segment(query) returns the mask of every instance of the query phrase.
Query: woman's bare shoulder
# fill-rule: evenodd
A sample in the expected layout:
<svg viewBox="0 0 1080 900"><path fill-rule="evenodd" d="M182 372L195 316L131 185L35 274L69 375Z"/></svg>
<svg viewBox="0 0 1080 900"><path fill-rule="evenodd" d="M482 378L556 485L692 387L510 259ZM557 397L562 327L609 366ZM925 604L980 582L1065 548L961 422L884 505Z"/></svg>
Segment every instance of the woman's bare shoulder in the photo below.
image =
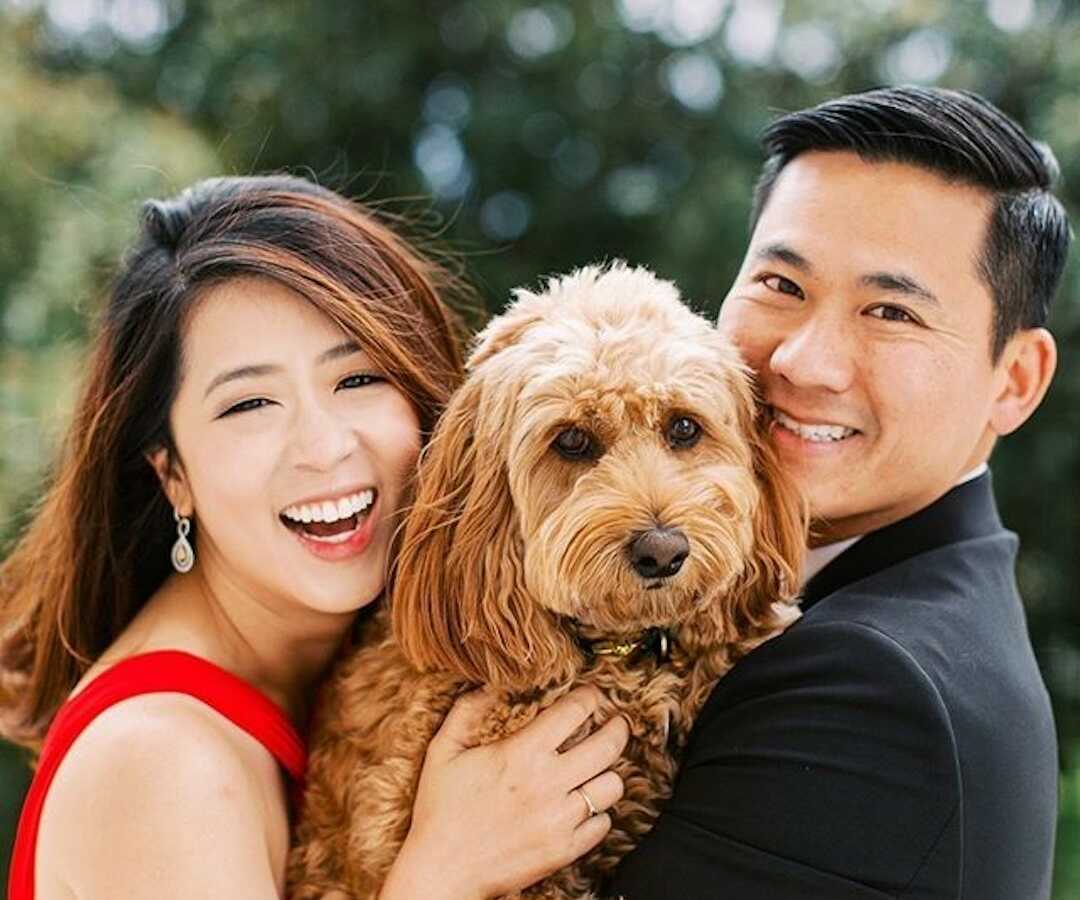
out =
<svg viewBox="0 0 1080 900"><path fill-rule="evenodd" d="M263 748L213 711L192 698L177 694L152 694L125 700L99 715L76 740L58 770L44 807L38 848L39 872L44 870L70 888L80 900L109 896L141 897L141 882L155 899L197 895L271 898L281 891L267 843L284 825L285 809L275 762Z"/></svg>
<svg viewBox="0 0 1080 900"><path fill-rule="evenodd" d="M128 778L123 766L134 766L136 771L158 776L174 771L178 775L197 773L213 782L215 772L234 774L238 768L248 774L247 781L257 782L257 776L276 772L272 758L262 745L203 702L180 693L150 693L126 699L104 710L81 733L67 754L57 776L57 784L63 778L93 777L94 784L111 777L126 785Z"/></svg>

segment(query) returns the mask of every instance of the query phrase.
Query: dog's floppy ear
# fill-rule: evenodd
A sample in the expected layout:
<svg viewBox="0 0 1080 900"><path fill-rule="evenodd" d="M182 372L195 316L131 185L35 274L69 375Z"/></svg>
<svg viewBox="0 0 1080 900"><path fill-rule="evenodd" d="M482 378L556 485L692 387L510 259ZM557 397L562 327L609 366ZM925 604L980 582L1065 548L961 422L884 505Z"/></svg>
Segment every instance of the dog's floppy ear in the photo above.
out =
<svg viewBox="0 0 1080 900"><path fill-rule="evenodd" d="M792 603L798 594L808 535L808 507L795 483L783 467L768 436L768 421L752 394L740 406L741 426L748 437L760 496L752 520L753 545L747 567L727 600L729 620L736 623L738 634L747 634L754 644L754 632L771 631L778 624L773 605L778 602Z"/></svg>
<svg viewBox="0 0 1080 900"><path fill-rule="evenodd" d="M509 437L520 382L489 366L487 371L475 371L451 401L422 457L414 506L409 513L390 591L394 633L407 658L421 670L445 670L473 682L513 688L532 686L572 673L573 650L549 611L530 598L525 585L522 538L508 483L507 460Z"/></svg>
<svg viewBox="0 0 1080 900"><path fill-rule="evenodd" d="M753 586L756 595L751 602L759 609L778 600L791 601L797 596L806 551L809 526L807 505L795 483L780 462L767 433L769 426L762 413L758 412L752 425L752 447L756 475L761 493L753 524L757 571Z"/></svg>
<svg viewBox="0 0 1080 900"><path fill-rule="evenodd" d="M516 288L513 293L514 299L501 314L490 321L476 336L473 349L465 367L471 371L475 370L505 348L517 342L526 331L542 319L545 311L551 306L550 298L546 295L533 293L523 288Z"/></svg>
<svg viewBox="0 0 1080 900"><path fill-rule="evenodd" d="M768 423L760 412L746 373L733 367L728 386L735 396L738 409L738 424L749 445L758 498L751 520L752 542L744 569L728 589L681 630L680 637L693 652L726 646L723 662L725 666L791 619L775 604L793 603L799 589L808 531L807 506L794 482L782 467L768 436Z"/></svg>

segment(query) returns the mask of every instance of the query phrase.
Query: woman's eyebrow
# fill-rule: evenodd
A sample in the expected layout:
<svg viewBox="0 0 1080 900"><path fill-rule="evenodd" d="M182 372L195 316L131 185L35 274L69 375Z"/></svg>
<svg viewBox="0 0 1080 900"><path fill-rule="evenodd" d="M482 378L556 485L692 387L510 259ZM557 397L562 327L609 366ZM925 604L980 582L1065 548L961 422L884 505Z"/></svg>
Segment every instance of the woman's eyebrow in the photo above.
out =
<svg viewBox="0 0 1080 900"><path fill-rule="evenodd" d="M204 394L204 399L214 390L224 384L240 379L252 377L258 377L278 372L283 369L280 365L264 363L243 366L220 373L212 379ZM320 365L362 352L362 348L354 341L346 341L331 348L319 355L316 360L316 364Z"/></svg>
<svg viewBox="0 0 1080 900"><path fill-rule="evenodd" d="M268 364L253 364L240 367L218 374L209 384L204 394L204 400L214 390L222 385L239 379L262 376L280 371L282 367L278 365Z"/></svg>
<svg viewBox="0 0 1080 900"><path fill-rule="evenodd" d="M321 354L316 360L316 364L319 365L349 356L362 351L362 347L354 341L350 340L335 346Z"/></svg>

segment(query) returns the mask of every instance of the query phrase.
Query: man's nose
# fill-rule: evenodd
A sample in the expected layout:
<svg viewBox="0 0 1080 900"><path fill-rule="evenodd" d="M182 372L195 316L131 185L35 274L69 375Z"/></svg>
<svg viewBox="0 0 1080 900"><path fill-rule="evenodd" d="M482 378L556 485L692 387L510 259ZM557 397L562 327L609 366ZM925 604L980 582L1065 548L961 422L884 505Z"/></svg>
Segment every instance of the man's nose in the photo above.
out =
<svg viewBox="0 0 1080 900"><path fill-rule="evenodd" d="M299 467L323 471L328 471L349 457L356 449L359 439L352 424L336 415L323 404L309 403L304 405L295 419L293 442L296 463Z"/></svg>
<svg viewBox="0 0 1080 900"><path fill-rule="evenodd" d="M805 320L794 330L786 334L776 346L769 360L769 368L794 386L802 388L819 388L838 393L847 390L853 382L858 350L854 339L845 326L822 317L813 317Z"/></svg>

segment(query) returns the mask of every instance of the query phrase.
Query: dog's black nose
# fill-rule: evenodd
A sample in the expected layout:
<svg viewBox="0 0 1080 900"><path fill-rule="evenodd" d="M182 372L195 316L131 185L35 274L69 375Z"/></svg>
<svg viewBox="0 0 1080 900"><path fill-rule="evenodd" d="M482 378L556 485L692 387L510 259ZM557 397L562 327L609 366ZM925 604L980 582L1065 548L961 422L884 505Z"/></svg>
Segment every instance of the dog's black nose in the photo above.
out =
<svg viewBox="0 0 1080 900"><path fill-rule="evenodd" d="M677 574L689 553L689 542L683 533L679 530L663 528L654 528L634 536L628 547L632 564L637 573L644 578L660 578Z"/></svg>

